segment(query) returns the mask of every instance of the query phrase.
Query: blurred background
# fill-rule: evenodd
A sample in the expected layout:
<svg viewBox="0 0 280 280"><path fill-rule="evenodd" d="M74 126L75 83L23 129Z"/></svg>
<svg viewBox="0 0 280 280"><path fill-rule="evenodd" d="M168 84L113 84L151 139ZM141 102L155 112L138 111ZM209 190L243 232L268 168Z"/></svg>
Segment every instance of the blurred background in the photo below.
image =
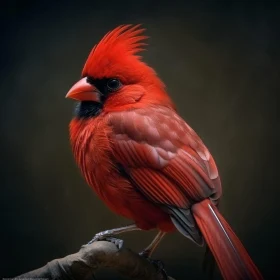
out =
<svg viewBox="0 0 280 280"><path fill-rule="evenodd" d="M92 47L107 32L122 23L143 23L150 37L148 51L143 54L145 61L155 68L164 81L181 114L197 132L209 148L217 162L222 180L224 193L221 205L222 212L234 229L267 279L279 279L280 220L279 185L279 121L277 115L279 88L280 6L278 1L162 1L53 1L27 1L2 1L0 9L1 36L0 43L1 66L0 70L1 186L0 205L1 251L0 276L12 277L44 265L49 261L75 252L96 233L103 230L128 224L129 222L111 213L87 186L73 160L68 137L68 124L72 116L74 103L64 98L67 91L79 78L84 63ZM177 279L206 279L201 268L204 250L175 232L166 237L154 257L163 261L169 274ZM122 235L127 247L140 252L151 240L156 232L136 232ZM113 272L101 271L97 274L97 279L122 279ZM218 272L214 279L219 279Z"/></svg>

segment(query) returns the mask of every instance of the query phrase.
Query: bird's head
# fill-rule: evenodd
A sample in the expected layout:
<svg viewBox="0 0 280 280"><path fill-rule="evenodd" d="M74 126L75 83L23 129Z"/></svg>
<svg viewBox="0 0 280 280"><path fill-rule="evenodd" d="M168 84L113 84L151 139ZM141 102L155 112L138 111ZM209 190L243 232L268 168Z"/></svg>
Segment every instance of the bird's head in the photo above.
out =
<svg viewBox="0 0 280 280"><path fill-rule="evenodd" d="M158 77L153 69L143 62L138 54L146 44L143 42L147 37L143 35L144 29L137 25L122 25L107 33L98 44L94 46L86 62L82 72L82 79L75 84L65 96L79 101L76 111L77 116L84 117L89 117L94 116L103 111L107 112L124 110L130 108L137 108L153 104L160 104L166 106L173 107L171 100L166 93L164 84Z"/></svg>

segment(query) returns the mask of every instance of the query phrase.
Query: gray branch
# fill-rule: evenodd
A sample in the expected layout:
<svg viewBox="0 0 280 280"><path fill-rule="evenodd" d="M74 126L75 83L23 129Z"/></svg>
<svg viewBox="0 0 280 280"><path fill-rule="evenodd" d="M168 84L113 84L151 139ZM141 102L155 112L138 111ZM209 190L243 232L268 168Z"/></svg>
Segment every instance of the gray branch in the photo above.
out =
<svg viewBox="0 0 280 280"><path fill-rule="evenodd" d="M115 270L124 276L130 279L141 280L162 280L166 278L162 272L153 264L146 259L128 249L123 248L119 249L113 243L105 241L99 241L82 247L79 252L60 259L56 259L48 263L43 267L16 277L17 278L42 278L67 280L71 279L86 280L100 268L110 268ZM174 279L168 276L168 280L174 280Z"/></svg>

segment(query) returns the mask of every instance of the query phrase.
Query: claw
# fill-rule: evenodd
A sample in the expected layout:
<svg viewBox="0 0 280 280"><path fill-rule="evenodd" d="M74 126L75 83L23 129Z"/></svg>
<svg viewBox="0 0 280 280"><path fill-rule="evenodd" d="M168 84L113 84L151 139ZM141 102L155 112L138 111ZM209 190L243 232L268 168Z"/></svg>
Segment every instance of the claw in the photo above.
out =
<svg viewBox="0 0 280 280"><path fill-rule="evenodd" d="M124 242L123 240L112 237L108 237L106 238L105 239L105 240L112 243L116 245L116 247L120 250L123 246Z"/></svg>
<svg viewBox="0 0 280 280"><path fill-rule="evenodd" d="M145 258L152 264L156 267L158 272L161 273L162 277L162 280L168 280L168 276L166 270L165 271L165 266L163 262L159 260L152 260L151 258L147 257L144 256L149 253L149 251L145 251L145 249L143 252L139 253L139 255Z"/></svg>
<svg viewBox="0 0 280 280"><path fill-rule="evenodd" d="M88 243L88 245L94 243L92 242L104 240L108 237L112 237L113 233L111 230L107 230L96 234Z"/></svg>
<svg viewBox="0 0 280 280"><path fill-rule="evenodd" d="M165 267L163 262L159 260L150 260L152 259L148 260L154 265L155 265L158 271L159 272L160 272L163 278L161 279L165 280L168 280L168 276L166 271L164 267Z"/></svg>
<svg viewBox="0 0 280 280"><path fill-rule="evenodd" d="M112 243L115 244L118 249L121 249L123 246L124 241L120 239L114 238L112 232L110 230L106 230L106 231L101 232L95 235L87 244L88 245L94 243L92 242L101 241L107 241ZM87 245L83 245L82 247L85 246Z"/></svg>
<svg viewBox="0 0 280 280"><path fill-rule="evenodd" d="M150 258L150 262L156 266L159 270L164 270L165 267L163 262L159 260L151 260Z"/></svg>

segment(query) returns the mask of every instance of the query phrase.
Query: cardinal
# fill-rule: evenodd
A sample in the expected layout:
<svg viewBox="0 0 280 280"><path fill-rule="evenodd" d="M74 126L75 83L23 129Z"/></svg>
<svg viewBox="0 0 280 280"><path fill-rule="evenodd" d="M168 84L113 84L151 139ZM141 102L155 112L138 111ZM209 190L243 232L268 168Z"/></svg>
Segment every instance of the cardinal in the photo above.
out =
<svg viewBox="0 0 280 280"><path fill-rule="evenodd" d="M139 25L122 25L109 32L92 49L82 71L82 77L65 96L78 101L73 118L70 124L70 140L74 156L83 175L88 184L113 212L135 222L131 225L109 230L96 234L92 241L99 240L128 231L157 229L158 233L153 241L142 253L146 258L150 256L165 234L176 230L199 246L207 245L214 257L224 279L236 280L241 279L263 279L260 273L240 241L218 209L218 204L222 193L221 184L216 164L211 154L195 131L181 118L168 94L164 84L153 69L143 62L139 54L143 49L147 37L143 34L145 30Z"/></svg>

